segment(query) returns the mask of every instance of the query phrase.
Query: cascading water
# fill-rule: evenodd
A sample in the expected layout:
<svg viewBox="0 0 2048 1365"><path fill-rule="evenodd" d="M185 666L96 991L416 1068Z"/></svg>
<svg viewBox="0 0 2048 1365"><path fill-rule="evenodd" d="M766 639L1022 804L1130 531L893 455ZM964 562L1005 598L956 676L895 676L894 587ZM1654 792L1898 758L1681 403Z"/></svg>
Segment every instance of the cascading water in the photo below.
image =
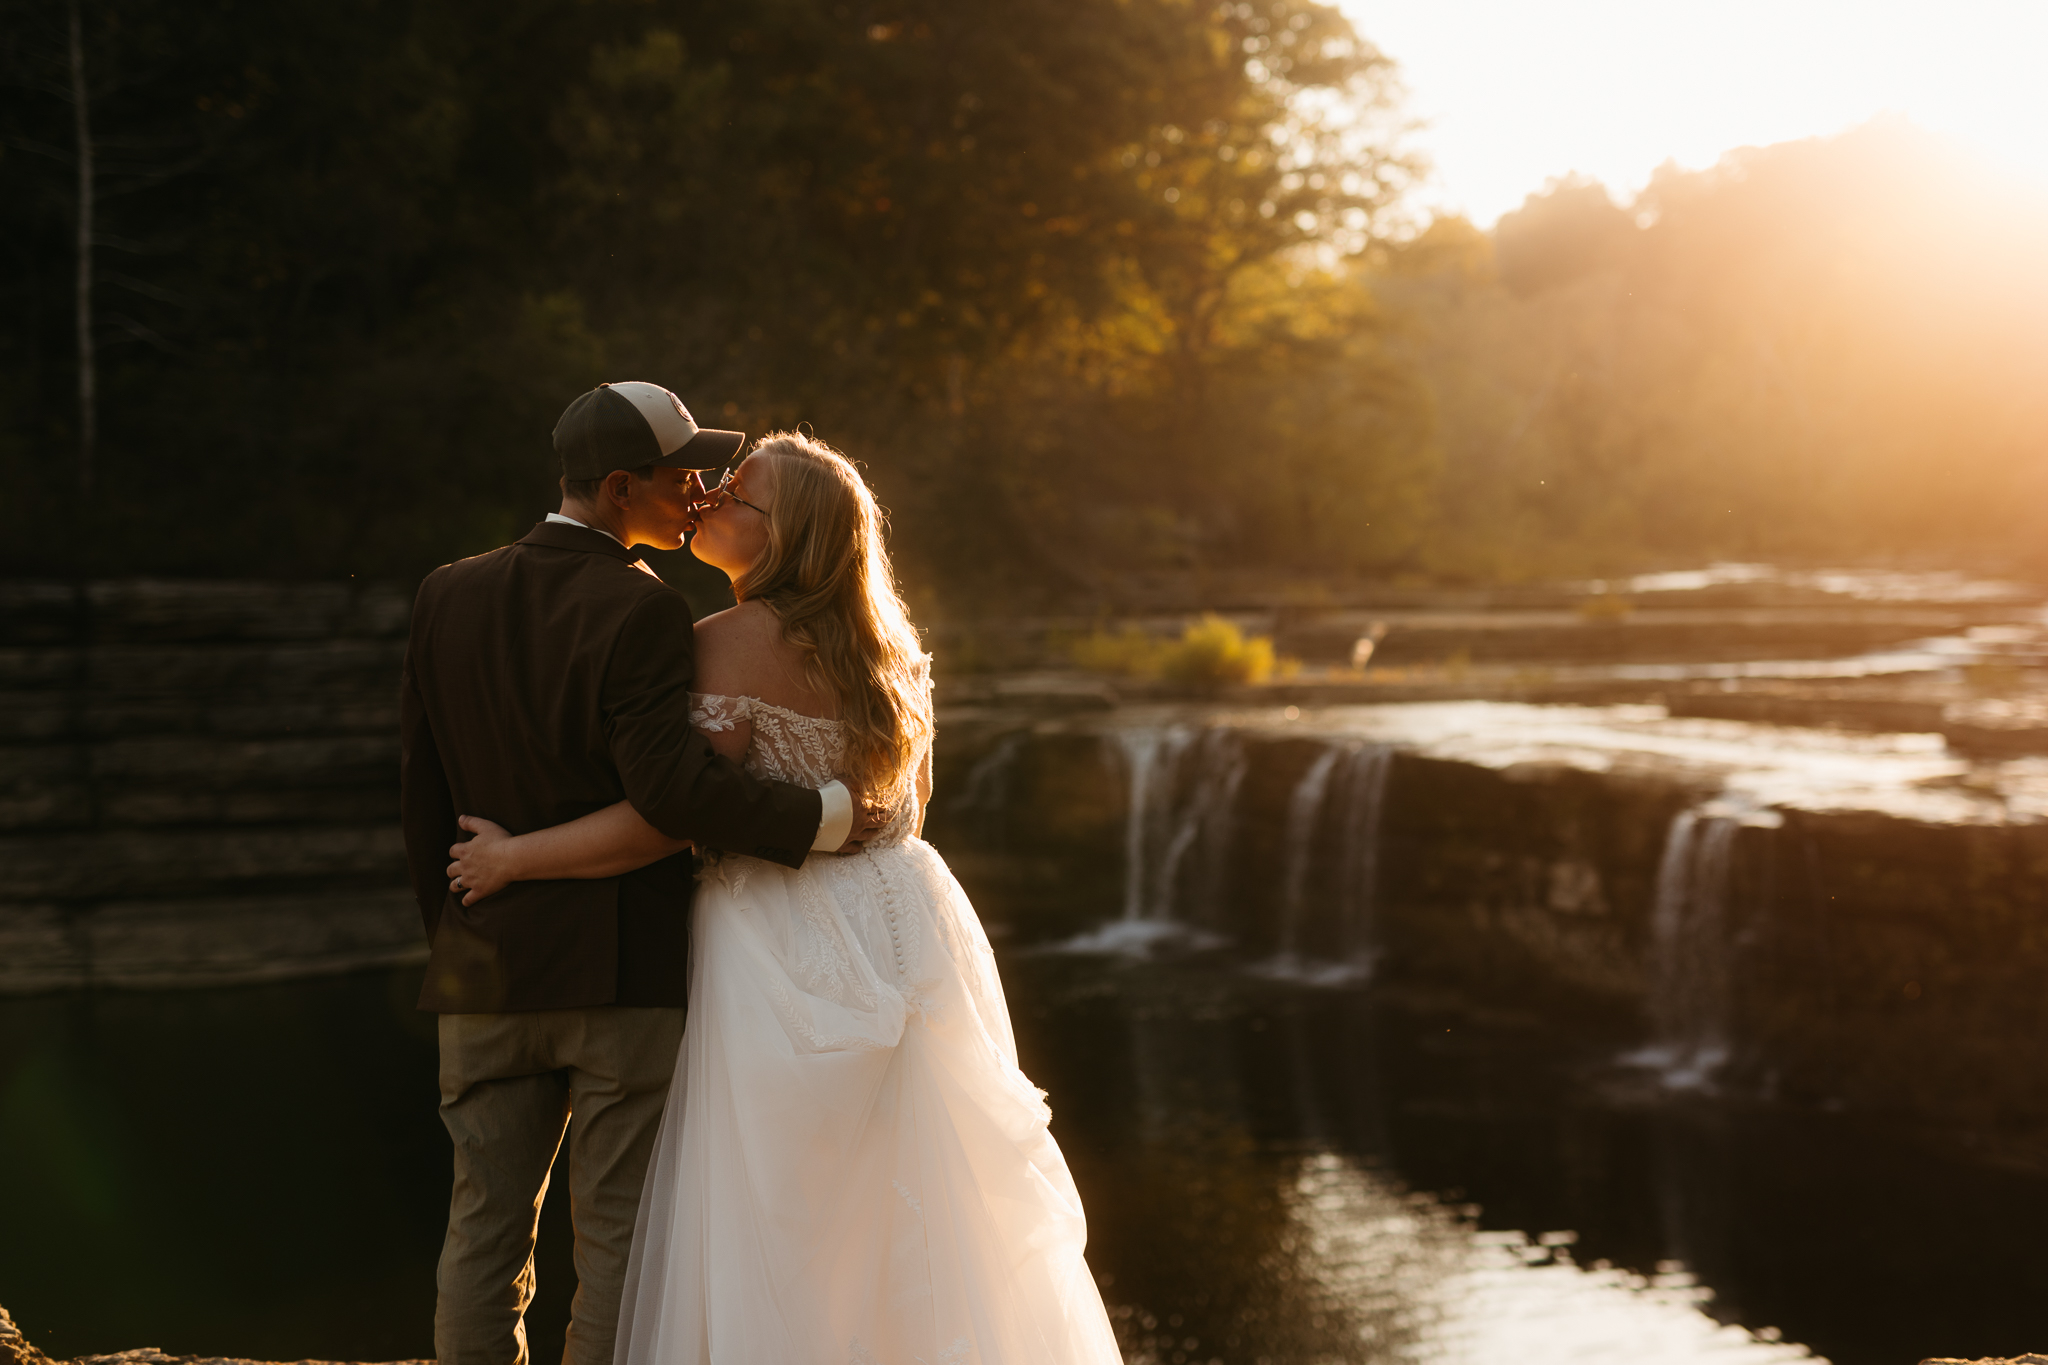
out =
<svg viewBox="0 0 2048 1365"><path fill-rule="evenodd" d="M1379 953L1375 920L1381 828L1386 787L1394 751L1386 745L1370 745L1351 750L1345 759L1339 785L1341 856L1339 899L1341 916L1340 949L1346 963L1368 972Z"/></svg>
<svg viewBox="0 0 2048 1365"><path fill-rule="evenodd" d="M1738 831L1746 825L1775 829L1782 819L1774 812L1741 806L1724 798L1678 814L1669 828L1654 893L1648 966L1651 1043L1624 1059L1654 1071L1668 1089L1708 1089L1731 1057L1732 953L1731 899L1733 859Z"/></svg>
<svg viewBox="0 0 2048 1365"><path fill-rule="evenodd" d="M1006 846L1014 776L1018 760L1031 736L1029 730L1020 730L1005 736L970 769L951 807L972 821L978 836L993 848L1000 849Z"/></svg>
<svg viewBox="0 0 2048 1365"><path fill-rule="evenodd" d="M1281 916L1276 956L1254 969L1265 975L1333 986L1369 975L1376 952L1373 911L1377 880L1380 824L1392 751L1382 744L1333 747L1314 758L1290 796L1283 871ZM1333 958L1314 958L1307 950L1306 940L1314 918L1311 874L1318 865L1318 836L1330 825L1337 845L1323 855L1337 870L1329 899L1336 917Z"/></svg>
<svg viewBox="0 0 2048 1365"><path fill-rule="evenodd" d="M1290 798L1287 816L1282 906L1277 957L1270 966L1275 974L1297 974L1302 966L1301 938L1310 865L1331 774L1343 751L1332 748L1317 756L1298 782Z"/></svg>
<svg viewBox="0 0 2048 1365"><path fill-rule="evenodd" d="M1226 725L1120 729L1113 737L1126 777L1128 800L1124 832L1124 892L1121 918L1065 943L1069 951L1144 953L1169 940L1185 946L1220 946L1233 886L1240 798L1252 759L1244 732ZM1375 952L1373 906L1378 869L1379 828L1392 751L1387 745L1334 742L1313 757L1289 798L1284 837L1278 953L1255 971L1318 984L1341 984L1369 974Z"/></svg>
<svg viewBox="0 0 2048 1365"><path fill-rule="evenodd" d="M1144 952L1167 939L1207 946L1221 941L1212 930L1224 893L1237 799L1249 762L1241 734L1227 727L1122 730L1115 735L1127 776L1129 798L1125 830L1125 886L1122 918L1069 942L1069 950L1092 952Z"/></svg>
<svg viewBox="0 0 2048 1365"><path fill-rule="evenodd" d="M1164 835L1143 903L1125 908L1156 922L1177 922L1200 930L1215 924L1224 888L1239 791L1248 768L1248 756L1239 732L1218 726L1204 731L1194 744L1179 751L1163 826Z"/></svg>

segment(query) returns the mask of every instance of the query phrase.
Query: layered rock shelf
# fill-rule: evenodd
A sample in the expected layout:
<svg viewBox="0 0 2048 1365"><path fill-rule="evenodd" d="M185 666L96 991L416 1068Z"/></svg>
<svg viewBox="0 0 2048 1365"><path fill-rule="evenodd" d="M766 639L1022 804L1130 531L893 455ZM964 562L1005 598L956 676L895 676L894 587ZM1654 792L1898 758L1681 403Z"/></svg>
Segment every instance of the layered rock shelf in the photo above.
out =
<svg viewBox="0 0 2048 1365"><path fill-rule="evenodd" d="M0 993L84 987L227 984L405 961L421 954L417 913L408 894L397 822L396 691L411 603L401 591L373 586L137 582L0 585L0 931Z"/></svg>
<svg viewBox="0 0 2048 1365"><path fill-rule="evenodd" d="M1373 978L1525 1014L1605 1040L1622 1080L1879 1118L1996 1162L2048 1171L2048 858L2048 823L2030 819L1936 821L1853 808L1724 809L1709 777L1685 770L1455 759L1395 746L1384 757L1369 808L1354 788L1372 763L1369 739L1217 713L1132 727L1117 715L1049 720L981 738L981 773L962 804L935 812L932 836L977 887L1002 887L1025 933L1071 934L1086 925L1027 921L1092 904L1106 950L1178 941L1307 980Z"/></svg>

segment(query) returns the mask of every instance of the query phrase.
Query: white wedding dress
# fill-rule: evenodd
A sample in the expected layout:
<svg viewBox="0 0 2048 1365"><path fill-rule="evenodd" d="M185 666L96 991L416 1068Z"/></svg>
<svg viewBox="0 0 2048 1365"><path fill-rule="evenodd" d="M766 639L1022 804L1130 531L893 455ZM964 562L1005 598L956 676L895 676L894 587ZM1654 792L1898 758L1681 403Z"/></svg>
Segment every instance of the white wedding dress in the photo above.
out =
<svg viewBox="0 0 2048 1365"><path fill-rule="evenodd" d="M701 875L695 904L689 1023L642 1201L624 1293L616 1359L622 1365L1093 1365L1121 1360L1100 1295L1084 1260L1085 1218L1040 1093L1018 1068L1010 1021L990 946L972 907L935 849L914 836L919 812L908 808L858 856L813 855L797 870L750 857L721 855ZM752 721L746 767L758 776L818 787L840 768L840 726L747 698L693 695L692 723L711 732Z"/></svg>

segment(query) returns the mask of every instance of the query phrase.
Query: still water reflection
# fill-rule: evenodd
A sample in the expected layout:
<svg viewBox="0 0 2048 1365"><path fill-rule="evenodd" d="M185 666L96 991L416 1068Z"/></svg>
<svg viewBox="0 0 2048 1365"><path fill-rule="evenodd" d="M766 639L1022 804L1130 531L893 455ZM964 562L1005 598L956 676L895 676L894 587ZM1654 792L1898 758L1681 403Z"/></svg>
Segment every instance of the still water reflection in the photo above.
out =
<svg viewBox="0 0 2048 1365"><path fill-rule="evenodd" d="M1767 1361L1820 1355L1845 1365L2021 1350L2048 1337L2037 1294L2048 1260L2029 1230L2048 1220L2042 1181L1949 1165L1844 1121L1743 1112L1628 1091L1599 1062L1523 1019L1487 1018L1359 989L1313 990L1216 966L1011 953L1004 964L1027 1067L1051 1092L1056 1126L1090 1207L1092 1257L1133 1362ZM409 1008L410 972L240 990L0 1000L0 1299L53 1355L153 1344L182 1353L376 1360L430 1354L432 1270L447 1187L447 1152L434 1115L432 1038ZM548 1216L534 1331L537 1362L554 1360L573 1279L560 1207Z"/></svg>
<svg viewBox="0 0 2048 1365"><path fill-rule="evenodd" d="M1160 1362L1772 1361L1820 1356L1847 1365L2017 1351L2048 1334L2038 1292L2048 1255L2024 1229L2048 1214L2048 1183L1949 1164L1841 1118L1739 1110L1638 1087L1602 1047L1565 1041L1531 1021L1356 990L1319 991L1249 978L1233 967L1020 955L1006 967L1032 1071L1052 1092L1056 1125L1090 1202L1093 1264L1124 1313L1128 1358Z"/></svg>

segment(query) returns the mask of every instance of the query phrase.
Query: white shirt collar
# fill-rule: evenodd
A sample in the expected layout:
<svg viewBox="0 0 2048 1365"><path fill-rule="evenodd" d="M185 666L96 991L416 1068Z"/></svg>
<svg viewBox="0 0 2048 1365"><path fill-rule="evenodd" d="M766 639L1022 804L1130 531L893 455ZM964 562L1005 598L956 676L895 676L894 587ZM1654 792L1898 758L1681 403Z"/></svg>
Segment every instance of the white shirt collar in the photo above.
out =
<svg viewBox="0 0 2048 1365"><path fill-rule="evenodd" d="M599 528L592 527L584 523L556 512L546 514L545 521L551 523L567 524L585 529L595 530L599 533L606 535L624 548L631 550L627 545L616 536Z"/></svg>

